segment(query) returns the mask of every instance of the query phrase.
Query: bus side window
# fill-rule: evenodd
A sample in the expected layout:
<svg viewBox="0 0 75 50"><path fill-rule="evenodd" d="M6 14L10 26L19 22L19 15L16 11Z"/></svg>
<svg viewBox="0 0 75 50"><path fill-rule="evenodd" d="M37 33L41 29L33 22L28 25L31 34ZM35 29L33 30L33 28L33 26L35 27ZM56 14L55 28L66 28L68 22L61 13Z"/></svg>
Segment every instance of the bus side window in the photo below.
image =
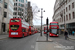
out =
<svg viewBox="0 0 75 50"><path fill-rule="evenodd" d="M22 29L22 32L26 32L26 29Z"/></svg>

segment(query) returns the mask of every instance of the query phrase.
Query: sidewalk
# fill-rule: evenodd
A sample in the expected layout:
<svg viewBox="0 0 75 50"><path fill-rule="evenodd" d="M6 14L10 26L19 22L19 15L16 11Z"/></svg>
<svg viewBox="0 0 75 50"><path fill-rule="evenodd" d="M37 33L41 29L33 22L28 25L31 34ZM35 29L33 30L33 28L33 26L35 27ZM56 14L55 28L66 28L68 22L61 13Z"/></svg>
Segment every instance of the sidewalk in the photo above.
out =
<svg viewBox="0 0 75 50"><path fill-rule="evenodd" d="M75 40L75 34L74 36L72 35L68 35L69 38L73 40ZM62 36L60 35L64 36L64 34L60 34L59 36Z"/></svg>
<svg viewBox="0 0 75 50"><path fill-rule="evenodd" d="M8 35L0 35L0 40L3 39L8 38Z"/></svg>
<svg viewBox="0 0 75 50"><path fill-rule="evenodd" d="M53 42L51 39L47 39L49 40L47 43L46 38L43 34L42 38L39 34L39 38L38 36L36 43L35 50L66 50L64 48L60 48L63 46L61 44Z"/></svg>
<svg viewBox="0 0 75 50"><path fill-rule="evenodd" d="M70 39L71 39L75 40L75 34L74 36L72 35L68 35Z"/></svg>

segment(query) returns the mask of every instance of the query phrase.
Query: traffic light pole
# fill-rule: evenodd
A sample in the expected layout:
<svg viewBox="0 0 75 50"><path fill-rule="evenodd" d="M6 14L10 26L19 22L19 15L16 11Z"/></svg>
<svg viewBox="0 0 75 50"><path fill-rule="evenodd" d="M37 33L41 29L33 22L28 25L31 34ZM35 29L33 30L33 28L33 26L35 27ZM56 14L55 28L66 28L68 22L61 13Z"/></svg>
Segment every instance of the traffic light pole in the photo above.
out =
<svg viewBox="0 0 75 50"><path fill-rule="evenodd" d="M42 20L43 16L42 15L42 11L43 9L41 7L41 37L42 35Z"/></svg>
<svg viewBox="0 0 75 50"><path fill-rule="evenodd" d="M46 20L47 30L47 35L46 33L47 37L46 41L48 41L48 16Z"/></svg>

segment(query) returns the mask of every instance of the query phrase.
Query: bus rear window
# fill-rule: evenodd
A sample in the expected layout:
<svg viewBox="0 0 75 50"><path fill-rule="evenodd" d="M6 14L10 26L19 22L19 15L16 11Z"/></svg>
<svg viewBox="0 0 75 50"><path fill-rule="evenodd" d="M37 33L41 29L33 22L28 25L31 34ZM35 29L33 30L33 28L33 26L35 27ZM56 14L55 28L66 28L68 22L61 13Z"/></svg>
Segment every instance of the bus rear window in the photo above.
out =
<svg viewBox="0 0 75 50"><path fill-rule="evenodd" d="M56 23L50 23L50 25L59 25Z"/></svg>
<svg viewBox="0 0 75 50"><path fill-rule="evenodd" d="M19 20L11 20L11 22L19 22Z"/></svg>

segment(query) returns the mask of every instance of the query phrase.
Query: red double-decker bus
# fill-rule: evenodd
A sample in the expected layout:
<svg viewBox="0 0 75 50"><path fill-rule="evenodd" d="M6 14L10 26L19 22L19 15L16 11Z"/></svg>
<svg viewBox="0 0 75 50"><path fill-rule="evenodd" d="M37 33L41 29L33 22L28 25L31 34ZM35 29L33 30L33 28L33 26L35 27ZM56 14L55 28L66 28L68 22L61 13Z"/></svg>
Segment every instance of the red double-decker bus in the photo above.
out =
<svg viewBox="0 0 75 50"><path fill-rule="evenodd" d="M50 22L49 29L49 36L60 36L58 35L59 33L59 27L58 22Z"/></svg>
<svg viewBox="0 0 75 50"><path fill-rule="evenodd" d="M44 34L48 33L47 32L47 26L44 26Z"/></svg>
<svg viewBox="0 0 75 50"><path fill-rule="evenodd" d="M29 27L29 32L28 30L29 34L29 35L34 34L34 28L30 26Z"/></svg>
<svg viewBox="0 0 75 50"><path fill-rule="evenodd" d="M36 28L34 29L35 33L37 33L37 29Z"/></svg>
<svg viewBox="0 0 75 50"><path fill-rule="evenodd" d="M9 37L23 37L28 35L29 24L24 21L20 18L12 18L11 20L10 18L9 27Z"/></svg>

